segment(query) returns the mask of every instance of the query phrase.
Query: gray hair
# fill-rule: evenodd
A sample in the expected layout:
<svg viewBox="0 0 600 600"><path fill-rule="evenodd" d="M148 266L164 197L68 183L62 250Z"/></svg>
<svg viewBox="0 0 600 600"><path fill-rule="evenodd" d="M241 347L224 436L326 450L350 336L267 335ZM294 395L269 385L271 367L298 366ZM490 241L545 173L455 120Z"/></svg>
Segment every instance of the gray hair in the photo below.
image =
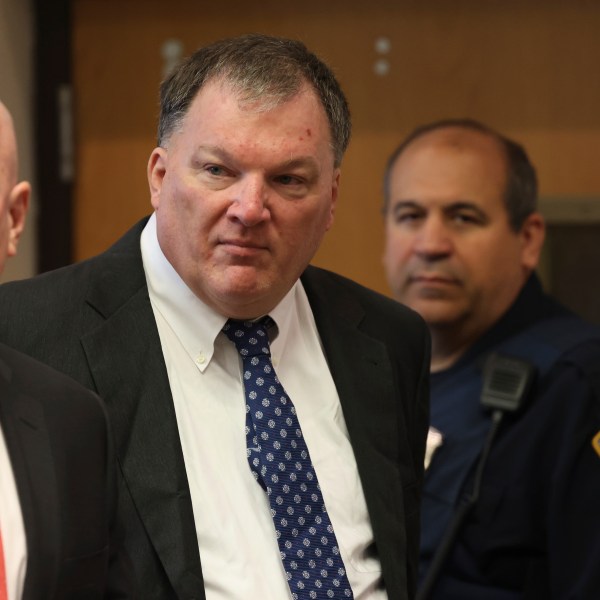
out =
<svg viewBox="0 0 600 600"><path fill-rule="evenodd" d="M222 79L232 86L243 103L259 102L262 109L267 109L292 98L306 82L312 87L324 108L329 124L333 154L336 166L340 165L351 135L351 121L349 109L345 96L331 69L299 41L258 34L250 34L215 42L199 49L177 66L161 85L160 94L160 113L158 131L158 146L165 146L170 136L181 124L192 102L201 88L210 80Z"/></svg>

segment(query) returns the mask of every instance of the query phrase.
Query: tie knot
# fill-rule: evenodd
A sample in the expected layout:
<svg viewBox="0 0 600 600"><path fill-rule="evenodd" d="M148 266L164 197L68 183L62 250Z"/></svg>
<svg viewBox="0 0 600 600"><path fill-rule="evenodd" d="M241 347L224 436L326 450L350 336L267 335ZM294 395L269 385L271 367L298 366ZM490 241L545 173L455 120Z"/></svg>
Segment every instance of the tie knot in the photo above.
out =
<svg viewBox="0 0 600 600"><path fill-rule="evenodd" d="M270 355L268 334L267 329L273 322L271 318L267 316L257 321L244 321L229 319L223 328L223 331L234 344L242 357L253 356L260 354Z"/></svg>

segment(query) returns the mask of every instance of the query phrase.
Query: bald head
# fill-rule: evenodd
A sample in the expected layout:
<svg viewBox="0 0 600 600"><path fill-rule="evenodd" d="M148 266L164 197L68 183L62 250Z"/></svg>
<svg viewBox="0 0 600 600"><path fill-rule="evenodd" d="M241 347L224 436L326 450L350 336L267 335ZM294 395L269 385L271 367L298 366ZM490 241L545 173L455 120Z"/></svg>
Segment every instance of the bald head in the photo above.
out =
<svg viewBox="0 0 600 600"><path fill-rule="evenodd" d="M18 165L16 136L11 115L5 105L0 101L0 272L2 272L6 258L16 255L18 241L23 230L28 206L30 191L30 185L26 182L17 183Z"/></svg>
<svg viewBox="0 0 600 600"><path fill-rule="evenodd" d="M505 175L499 189L502 195L511 226L515 232L519 231L528 216L537 210L537 179L536 172L524 148L518 143L486 125L473 119L445 119L418 127L406 137L389 158L384 176L384 202L383 213L387 212L390 200L390 184L391 172L402 154L416 142L435 133L445 134L458 140L462 138L467 139L487 138L488 145L495 144L499 154L499 160L505 162Z"/></svg>
<svg viewBox="0 0 600 600"><path fill-rule="evenodd" d="M12 118L5 105L0 101L0 185L13 187L16 183L17 173L17 149L14 128Z"/></svg>

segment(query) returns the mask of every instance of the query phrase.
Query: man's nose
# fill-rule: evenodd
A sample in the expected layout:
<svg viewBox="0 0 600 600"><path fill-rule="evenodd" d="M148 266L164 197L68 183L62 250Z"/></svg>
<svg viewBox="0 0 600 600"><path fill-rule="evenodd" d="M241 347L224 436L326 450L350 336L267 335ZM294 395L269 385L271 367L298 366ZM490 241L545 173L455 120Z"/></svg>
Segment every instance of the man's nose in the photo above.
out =
<svg viewBox="0 0 600 600"><path fill-rule="evenodd" d="M238 221L248 228L256 225L269 218L270 214L268 206L268 187L260 177L256 176L247 176L240 181L238 185L235 186L234 195L228 210L228 216Z"/></svg>
<svg viewBox="0 0 600 600"><path fill-rule="evenodd" d="M424 221L417 233L414 242L414 248L416 253L421 257L433 260L448 256L452 251L453 245L452 234L448 227L444 222L443 218L436 216L428 216Z"/></svg>

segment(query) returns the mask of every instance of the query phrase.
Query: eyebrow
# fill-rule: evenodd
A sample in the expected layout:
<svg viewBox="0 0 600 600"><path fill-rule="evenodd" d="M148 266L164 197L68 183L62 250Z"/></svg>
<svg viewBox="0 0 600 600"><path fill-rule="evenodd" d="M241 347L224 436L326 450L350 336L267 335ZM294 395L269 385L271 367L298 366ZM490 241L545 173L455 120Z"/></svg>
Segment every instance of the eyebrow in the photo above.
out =
<svg viewBox="0 0 600 600"><path fill-rule="evenodd" d="M193 156L195 160L200 152L205 152L209 153L213 155L221 160L228 162L233 160L233 156L223 148L221 146L209 145L200 145L195 148Z"/></svg>
<svg viewBox="0 0 600 600"><path fill-rule="evenodd" d="M457 202L454 202L447 205L443 205L442 209L445 214L462 210L470 211L475 213L482 219L487 220L488 216L487 213L474 203L466 201L461 201ZM402 200L392 204L392 211L397 212L404 209L413 209L422 211L426 211L428 210L423 204L413 200Z"/></svg>
<svg viewBox="0 0 600 600"><path fill-rule="evenodd" d="M314 157L310 156L299 156L280 163L280 168L290 168L292 169L298 167L310 167L315 168L320 171L320 164L316 161Z"/></svg>
<svg viewBox="0 0 600 600"><path fill-rule="evenodd" d="M405 209L409 209L426 210L422 205L415 201L407 200L402 201L391 202L391 211L395 213L401 210Z"/></svg>
<svg viewBox="0 0 600 600"><path fill-rule="evenodd" d="M321 173L321 167L317 160L311 155L292 157L277 164L273 170L277 171L286 169L307 168L311 170L316 174ZM230 162L235 163L240 160L222 147L213 145L201 145L196 148L194 159L199 152L206 152L225 162Z"/></svg>

